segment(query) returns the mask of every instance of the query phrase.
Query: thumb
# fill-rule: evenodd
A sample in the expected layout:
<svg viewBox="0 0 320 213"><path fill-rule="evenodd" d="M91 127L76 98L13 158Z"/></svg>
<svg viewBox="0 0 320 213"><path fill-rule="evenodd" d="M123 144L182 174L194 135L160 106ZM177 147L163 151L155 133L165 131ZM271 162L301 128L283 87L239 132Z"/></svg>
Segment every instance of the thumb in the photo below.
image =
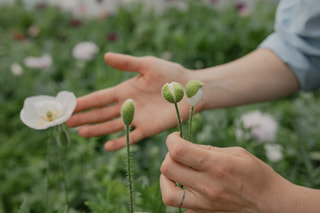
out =
<svg viewBox="0 0 320 213"><path fill-rule="evenodd" d="M109 52L104 55L104 58L107 64L108 64L112 67L119 70L128 71L138 72L141 73L142 71L141 66L141 62L139 58L137 57L132 56L118 53L113 53Z"/></svg>

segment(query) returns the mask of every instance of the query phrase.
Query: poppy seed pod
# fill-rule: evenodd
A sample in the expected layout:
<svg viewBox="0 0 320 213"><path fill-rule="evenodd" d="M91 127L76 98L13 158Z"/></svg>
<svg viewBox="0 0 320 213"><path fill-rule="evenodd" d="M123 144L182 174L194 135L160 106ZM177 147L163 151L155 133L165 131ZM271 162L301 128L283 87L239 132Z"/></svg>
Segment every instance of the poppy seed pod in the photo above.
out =
<svg viewBox="0 0 320 213"><path fill-rule="evenodd" d="M177 103L181 101L184 95L184 91L182 85L176 82L172 82L170 83L166 83L162 88L162 94L165 99L166 100L171 103Z"/></svg>
<svg viewBox="0 0 320 213"><path fill-rule="evenodd" d="M191 106L194 106L198 104L201 100L203 95L203 91L202 86L203 88L203 83L197 80L190 80L186 85L186 94L189 102Z"/></svg>
<svg viewBox="0 0 320 213"><path fill-rule="evenodd" d="M133 99L127 99L123 104L121 110L121 115L123 123L128 126L129 125L132 123L134 117L135 109L135 103Z"/></svg>

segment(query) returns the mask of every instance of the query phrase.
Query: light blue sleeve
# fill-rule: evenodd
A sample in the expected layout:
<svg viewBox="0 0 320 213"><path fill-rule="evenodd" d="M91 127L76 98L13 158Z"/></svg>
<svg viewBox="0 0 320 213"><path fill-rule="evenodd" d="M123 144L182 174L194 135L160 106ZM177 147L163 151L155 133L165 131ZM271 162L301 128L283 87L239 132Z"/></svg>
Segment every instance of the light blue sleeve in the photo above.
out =
<svg viewBox="0 0 320 213"><path fill-rule="evenodd" d="M320 0L282 0L279 4L277 9L275 25L275 32L270 35L260 44L259 48L267 48L271 50L283 61L287 64L296 76L301 86L302 90L307 91L314 90L320 87Z"/></svg>

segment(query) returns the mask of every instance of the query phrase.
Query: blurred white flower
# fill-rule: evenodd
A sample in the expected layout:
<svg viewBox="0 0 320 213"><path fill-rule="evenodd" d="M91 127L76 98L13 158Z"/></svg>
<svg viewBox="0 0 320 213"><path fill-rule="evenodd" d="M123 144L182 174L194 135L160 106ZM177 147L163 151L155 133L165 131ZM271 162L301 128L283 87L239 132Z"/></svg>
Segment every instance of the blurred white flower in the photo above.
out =
<svg viewBox="0 0 320 213"><path fill-rule="evenodd" d="M39 130L44 129L64 123L72 114L75 108L76 104L76 99L75 95L71 92L65 91L60 91L56 97L42 95L38 96L29 97L25 99L23 108L20 113L20 118L22 122L31 128Z"/></svg>
<svg viewBox="0 0 320 213"><path fill-rule="evenodd" d="M52 63L52 59L50 55L44 55L40 57L31 57L31 56L24 59L24 63L28 68L39 69L44 69L50 67Z"/></svg>
<svg viewBox="0 0 320 213"><path fill-rule="evenodd" d="M166 60L171 60L172 58L172 53L169 51L164 51L161 56L161 58L165 59Z"/></svg>
<svg viewBox="0 0 320 213"><path fill-rule="evenodd" d="M269 161L273 162L277 162L283 159L282 148L282 146L278 144L272 143L268 143L264 145L264 148L266 152L266 155Z"/></svg>
<svg viewBox="0 0 320 213"><path fill-rule="evenodd" d="M89 41L85 42L81 42L76 45L73 49L72 54L74 58L89 61L87 60L91 60L98 51L99 50L98 46L94 43Z"/></svg>
<svg viewBox="0 0 320 213"><path fill-rule="evenodd" d="M255 138L259 142L271 142L275 140L278 127L278 123L275 121L273 117L268 114L261 113L260 111L254 111L249 113L242 115L240 119L237 123L238 126L235 133L237 138L238 139L239 139L243 138L248 139L251 137ZM243 126L240 126L239 123L243 123Z"/></svg>
<svg viewBox="0 0 320 213"><path fill-rule="evenodd" d="M21 76L22 75L24 71L20 64L16 63L12 63L14 64L11 64L10 68L13 75L17 76Z"/></svg>

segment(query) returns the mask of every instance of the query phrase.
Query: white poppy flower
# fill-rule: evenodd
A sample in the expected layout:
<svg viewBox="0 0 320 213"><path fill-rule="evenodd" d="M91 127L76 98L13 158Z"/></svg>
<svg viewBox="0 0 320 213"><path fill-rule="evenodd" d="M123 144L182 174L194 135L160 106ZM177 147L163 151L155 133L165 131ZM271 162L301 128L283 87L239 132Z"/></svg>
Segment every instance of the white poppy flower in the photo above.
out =
<svg viewBox="0 0 320 213"><path fill-rule="evenodd" d="M261 113L260 111L254 111L243 115L240 119L242 123L244 128L248 130L251 130L249 134L250 135L246 135L242 128L237 128L235 133L237 138L240 139L244 137L247 139L251 136L251 137L255 138L259 142L274 142L276 137L276 135L278 128L278 124L274 119L273 117L268 114Z"/></svg>
<svg viewBox="0 0 320 213"><path fill-rule="evenodd" d="M48 96L43 95L30 97L25 99L23 108L20 113L20 118L22 122L31 128L39 130L44 129L64 123L72 114L76 106L76 99L75 95L71 92L65 91L60 91L56 97Z"/></svg>
<svg viewBox="0 0 320 213"><path fill-rule="evenodd" d="M25 66L26 66L33 69L44 69L50 67L52 63L52 59L50 55L44 55L40 57L29 57L25 58L24 62Z"/></svg>
<svg viewBox="0 0 320 213"><path fill-rule="evenodd" d="M91 60L98 51L99 50L98 46L94 43L89 41L85 42L81 42L76 45L73 49L72 54L74 58L89 61L87 60Z"/></svg>

